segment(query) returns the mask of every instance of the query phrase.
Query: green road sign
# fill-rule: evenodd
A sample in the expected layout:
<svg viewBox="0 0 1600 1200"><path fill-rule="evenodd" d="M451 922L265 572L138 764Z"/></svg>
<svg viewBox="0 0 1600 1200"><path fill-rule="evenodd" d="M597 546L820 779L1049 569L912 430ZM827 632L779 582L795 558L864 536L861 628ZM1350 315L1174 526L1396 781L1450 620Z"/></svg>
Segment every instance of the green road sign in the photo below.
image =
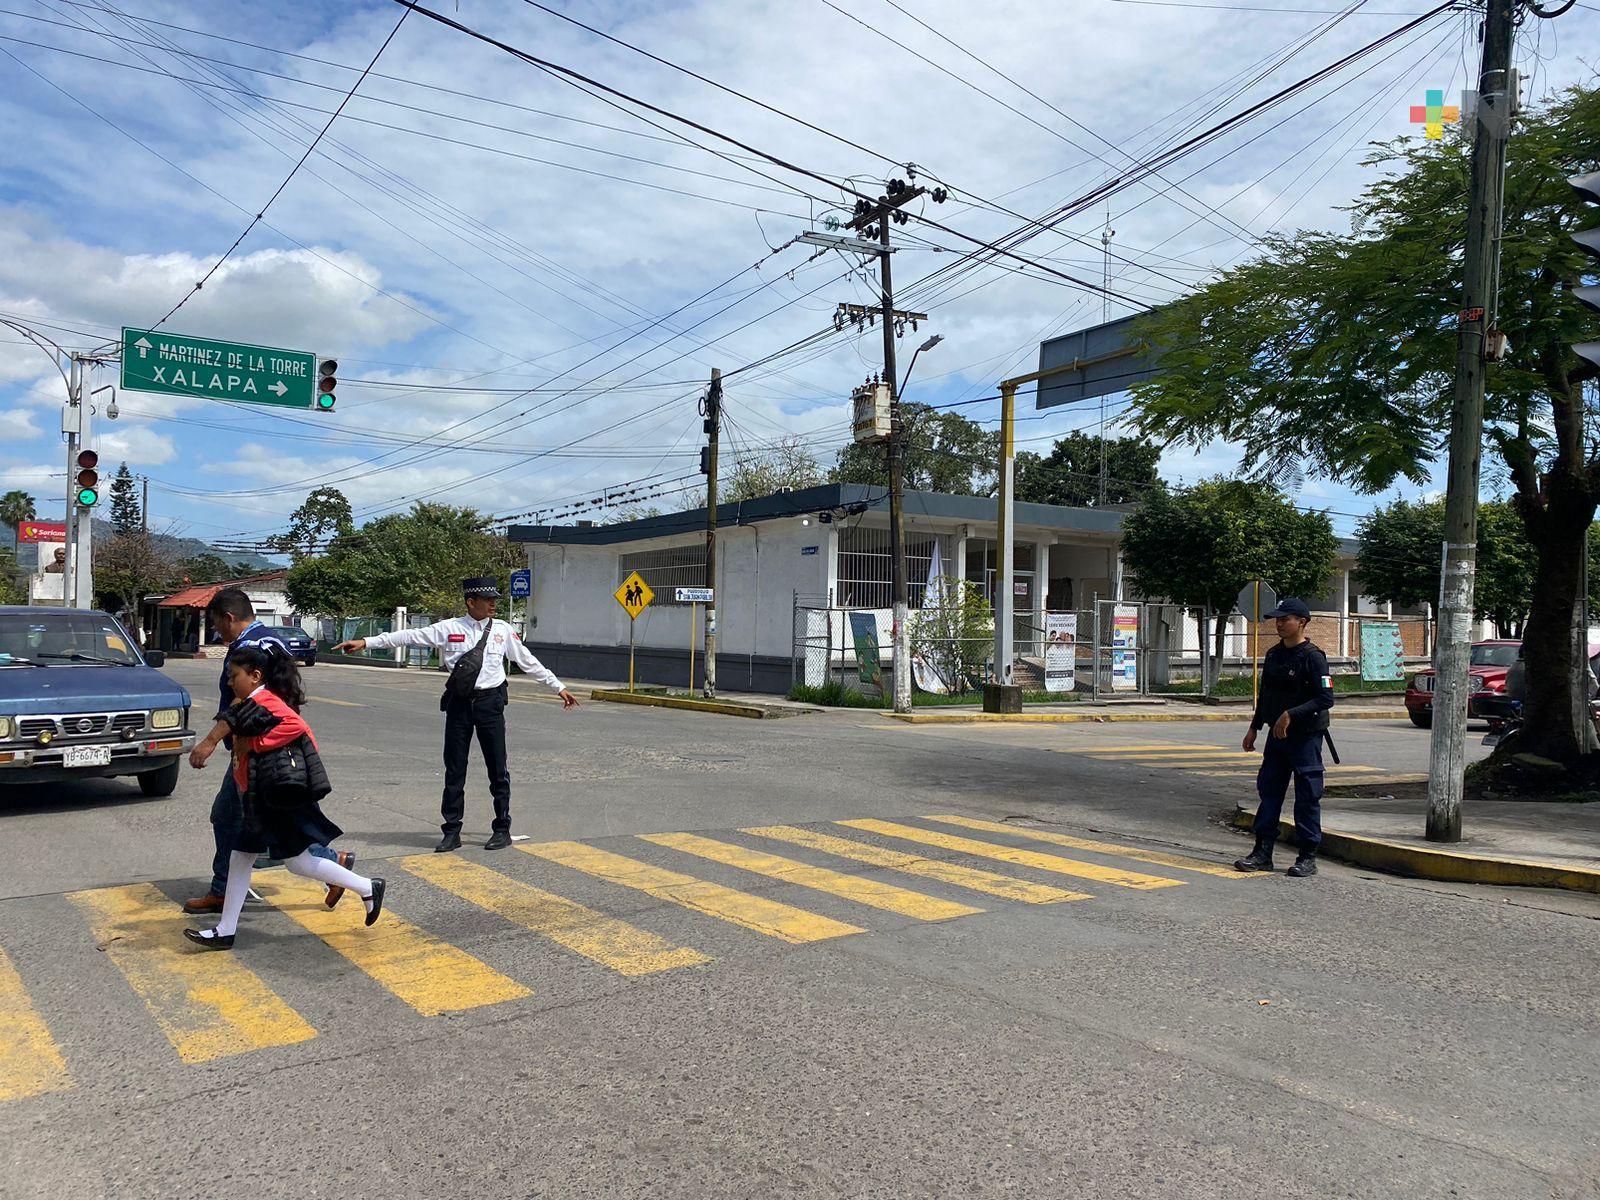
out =
<svg viewBox="0 0 1600 1200"><path fill-rule="evenodd" d="M123 389L297 408L313 408L317 385L316 356L306 352L196 338L163 332L123 328L121 385Z"/></svg>

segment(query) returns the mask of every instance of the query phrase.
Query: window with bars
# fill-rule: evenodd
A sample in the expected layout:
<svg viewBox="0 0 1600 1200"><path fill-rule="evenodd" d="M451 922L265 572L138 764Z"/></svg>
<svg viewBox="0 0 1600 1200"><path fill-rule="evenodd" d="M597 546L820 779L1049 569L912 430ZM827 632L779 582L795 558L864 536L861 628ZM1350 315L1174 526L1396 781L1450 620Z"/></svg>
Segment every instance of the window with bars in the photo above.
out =
<svg viewBox="0 0 1600 1200"><path fill-rule="evenodd" d="M842 607L886 609L893 607L892 562L890 552L890 532L886 529L859 526L838 532L837 601ZM922 609L935 545L940 541L937 534L907 532L905 544L908 602L911 609ZM940 546L941 559L946 575L951 572L947 546Z"/></svg>
<svg viewBox="0 0 1600 1200"><path fill-rule="evenodd" d="M654 605L678 605L674 597L676 587L703 587L705 583L705 547L703 543L636 552L619 556L618 585L635 570L655 593Z"/></svg>

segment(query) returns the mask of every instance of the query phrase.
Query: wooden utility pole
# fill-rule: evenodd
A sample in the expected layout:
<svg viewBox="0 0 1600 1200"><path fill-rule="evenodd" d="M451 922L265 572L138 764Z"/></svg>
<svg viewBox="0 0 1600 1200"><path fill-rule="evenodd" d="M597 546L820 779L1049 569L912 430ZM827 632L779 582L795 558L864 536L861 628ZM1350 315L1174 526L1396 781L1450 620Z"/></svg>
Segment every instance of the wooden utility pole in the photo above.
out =
<svg viewBox="0 0 1600 1200"><path fill-rule="evenodd" d="M704 429L708 438L705 468L707 479L707 514L705 575L705 586L710 592L706 602L703 695L709 699L714 698L716 690L716 556L718 468L722 390L720 369L713 369L710 384L704 405L705 413ZM692 662L691 658L691 688L692 684Z"/></svg>
<svg viewBox="0 0 1600 1200"><path fill-rule="evenodd" d="M1467 211L1462 308L1459 314L1458 350L1450 442L1430 764L1426 837L1431 841L1456 842L1461 836L1471 635L1474 610L1478 498L1486 370L1491 358L1498 296L1497 284L1506 150L1518 96L1511 66L1517 0L1487 0Z"/></svg>

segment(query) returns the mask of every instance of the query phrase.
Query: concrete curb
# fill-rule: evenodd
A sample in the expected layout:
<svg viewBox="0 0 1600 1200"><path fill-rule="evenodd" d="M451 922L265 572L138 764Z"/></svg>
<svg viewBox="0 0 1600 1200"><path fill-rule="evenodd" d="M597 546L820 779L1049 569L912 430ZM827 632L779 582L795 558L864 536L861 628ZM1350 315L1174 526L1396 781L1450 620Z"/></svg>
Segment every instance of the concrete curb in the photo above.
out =
<svg viewBox="0 0 1600 1200"><path fill-rule="evenodd" d="M887 718L914 724L966 724L996 722L1007 723L1042 724L1128 722L1224 722L1239 723L1247 714L1228 712L1176 712L1142 713L1094 711L1095 712L1005 714L976 712L950 713L883 713ZM1397 719L1406 717L1405 709L1375 709L1340 712L1335 722L1354 719Z"/></svg>
<svg viewBox="0 0 1600 1200"><path fill-rule="evenodd" d="M1322 853L1351 863L1396 874L1438 881L1511 886L1544 887L1600 894L1600 869L1504 858L1416 846L1375 838L1323 829ZM1255 814L1251 808L1238 806L1232 824L1241 829L1250 830ZM1294 827L1291 821L1280 821L1280 840L1294 842Z"/></svg>
<svg viewBox="0 0 1600 1200"><path fill-rule="evenodd" d="M791 712L763 706L733 702L700 700L655 694L596 688L591 691L591 698L598 701L656 707L670 708L758 719L764 719L792 715ZM794 709L794 713L816 710Z"/></svg>

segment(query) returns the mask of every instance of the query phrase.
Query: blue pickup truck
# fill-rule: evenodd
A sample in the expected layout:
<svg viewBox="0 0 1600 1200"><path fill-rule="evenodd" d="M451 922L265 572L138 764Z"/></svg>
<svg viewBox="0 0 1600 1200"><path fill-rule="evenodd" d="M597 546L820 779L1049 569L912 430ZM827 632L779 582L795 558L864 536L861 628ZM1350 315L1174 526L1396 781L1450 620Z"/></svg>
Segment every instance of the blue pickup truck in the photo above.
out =
<svg viewBox="0 0 1600 1200"><path fill-rule="evenodd" d="M188 728L191 697L186 689L157 670L165 658L158 650L142 653L124 628L110 615L94 610L0 606L0 784L26 784L111 776L135 776L145 796L169 796L176 787L182 758L193 746L196 735Z"/></svg>

